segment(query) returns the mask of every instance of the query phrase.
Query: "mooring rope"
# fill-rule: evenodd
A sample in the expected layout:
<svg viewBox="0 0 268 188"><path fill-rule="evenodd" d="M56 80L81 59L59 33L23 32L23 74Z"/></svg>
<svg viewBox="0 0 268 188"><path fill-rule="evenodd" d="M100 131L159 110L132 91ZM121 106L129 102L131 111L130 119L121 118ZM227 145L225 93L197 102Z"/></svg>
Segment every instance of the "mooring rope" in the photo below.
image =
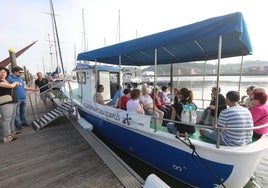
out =
<svg viewBox="0 0 268 188"><path fill-rule="evenodd" d="M195 146L192 143L188 137L188 136L186 133L185 140L189 141L188 142L190 143L188 143L182 139L178 136L176 134L176 138L179 139L179 140L190 148L192 149L192 155L191 153L193 161L195 161L194 154L196 154L199 159L200 159L202 163L209 171L219 182L219 184L223 186L225 188L226 188L226 187L222 181L221 178L218 177L216 173L212 170L202 157L200 156L196 150Z"/></svg>

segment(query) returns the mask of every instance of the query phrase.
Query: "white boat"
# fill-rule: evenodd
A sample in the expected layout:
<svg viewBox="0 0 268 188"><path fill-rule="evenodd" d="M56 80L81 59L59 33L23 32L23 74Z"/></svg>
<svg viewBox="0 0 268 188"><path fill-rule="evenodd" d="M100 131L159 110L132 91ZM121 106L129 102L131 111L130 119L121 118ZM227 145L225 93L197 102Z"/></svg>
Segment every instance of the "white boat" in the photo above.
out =
<svg viewBox="0 0 268 188"><path fill-rule="evenodd" d="M83 53L78 54L78 60L99 62L120 66L117 69L105 66L92 66L88 64L77 64L75 70L77 74L78 88L72 92L73 96L72 100L76 103L80 116L93 125L93 129L103 138L117 147L178 180L195 187L243 187L253 177L257 167L263 156L264 151L268 149L268 136L264 136L248 145L234 147L224 146L220 146L208 139L201 137L198 131L188 137L178 137L169 133L165 127L153 125L151 116L135 114L119 109L94 103L92 99L97 84L103 84L105 89L104 96L104 101L112 98L112 90L115 88L114 83L109 80L111 76L119 78L116 84L122 84L119 71L121 65L145 66L153 65L218 59L219 63L221 58L250 55L252 52L250 41L245 23L241 13L235 13L213 18L182 27L158 33L148 36Z"/></svg>

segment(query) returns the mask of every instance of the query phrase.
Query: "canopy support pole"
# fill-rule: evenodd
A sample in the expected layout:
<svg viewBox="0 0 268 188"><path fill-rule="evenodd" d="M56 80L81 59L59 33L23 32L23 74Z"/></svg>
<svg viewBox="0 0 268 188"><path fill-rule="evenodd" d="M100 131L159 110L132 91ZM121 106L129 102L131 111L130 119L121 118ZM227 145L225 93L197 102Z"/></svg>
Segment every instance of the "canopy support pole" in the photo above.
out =
<svg viewBox="0 0 268 188"><path fill-rule="evenodd" d="M240 71L239 80L238 91L240 94L241 84L242 73L243 63L243 58L244 56L241 57Z"/></svg>
<svg viewBox="0 0 268 188"><path fill-rule="evenodd" d="M169 65L171 66L170 69L170 91L172 95L173 89L173 64Z"/></svg>
<svg viewBox="0 0 268 188"><path fill-rule="evenodd" d="M204 108L204 86L206 74L206 63L207 61L204 62L203 71L203 78L202 83L203 81L202 88L202 99L201 97L202 101L202 108Z"/></svg>
<svg viewBox="0 0 268 188"><path fill-rule="evenodd" d="M156 81L157 71L157 52L158 54L157 49L155 49L154 52L155 52L154 55L155 53L154 58L154 73L155 71L154 78L154 86L153 93L154 91L153 97L153 101L155 101L156 90L155 92L156 87L157 79ZM157 131L156 126L156 120L154 117L154 123L155 127L154 125L155 131L154 129L155 133ZM153 115L155 111L155 103L153 103Z"/></svg>
<svg viewBox="0 0 268 188"><path fill-rule="evenodd" d="M204 108L204 85L205 81L206 69L206 64L207 60L205 60L203 68L203 79L202 94L202 99L201 97L202 103L202 108ZM204 54L206 57L207 55L207 54L203 47L201 45L197 40L194 40L195 43L198 47Z"/></svg>
<svg viewBox="0 0 268 188"><path fill-rule="evenodd" d="M217 138L216 147L219 148L220 142L220 130L217 129L218 125L218 109L219 93L219 83L220 69L220 65L222 49L222 35L219 36L218 51L218 58L217 75L216 89L217 87L216 101L214 102L216 102L214 118L215 118L214 120L215 124L214 127L216 128L217 134Z"/></svg>
<svg viewBox="0 0 268 188"><path fill-rule="evenodd" d="M119 79L118 77L119 81L120 82L118 82L121 87L122 82L121 81L122 73L121 69L122 61L122 57L123 56L119 55Z"/></svg>
<svg viewBox="0 0 268 188"><path fill-rule="evenodd" d="M97 92L97 85L101 83L97 83L99 82L98 78L97 67L97 60L95 60L95 87Z"/></svg>

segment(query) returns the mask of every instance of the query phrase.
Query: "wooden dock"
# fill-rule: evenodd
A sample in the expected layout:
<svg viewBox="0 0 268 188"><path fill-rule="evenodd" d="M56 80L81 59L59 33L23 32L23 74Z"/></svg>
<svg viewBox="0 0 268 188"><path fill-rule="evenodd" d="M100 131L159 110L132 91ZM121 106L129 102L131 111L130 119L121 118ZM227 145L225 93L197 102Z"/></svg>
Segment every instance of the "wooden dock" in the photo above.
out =
<svg viewBox="0 0 268 188"><path fill-rule="evenodd" d="M111 188L130 187L136 188L142 186L143 180L118 157L111 151L89 131L79 126L74 119L63 116L51 123L40 131L36 131L29 127L24 128L22 134L16 136L18 140L6 144L0 141L0 187L19 187L23 188L36 187L94 187L98 188L107 187ZM31 111L28 108L28 116L31 123L32 120Z"/></svg>

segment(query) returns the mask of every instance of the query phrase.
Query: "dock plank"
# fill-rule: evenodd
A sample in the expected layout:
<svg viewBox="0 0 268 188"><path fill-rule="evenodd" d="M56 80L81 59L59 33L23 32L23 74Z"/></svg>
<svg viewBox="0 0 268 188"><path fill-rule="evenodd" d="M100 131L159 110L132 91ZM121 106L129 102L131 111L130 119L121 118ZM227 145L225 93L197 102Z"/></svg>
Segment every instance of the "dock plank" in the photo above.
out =
<svg viewBox="0 0 268 188"><path fill-rule="evenodd" d="M73 187L104 187L117 188L124 187L107 166L72 125L67 117L61 117L40 131L35 131L30 127L24 128L23 133L17 136L20 139L6 144L2 142L0 144L0 187Z"/></svg>

